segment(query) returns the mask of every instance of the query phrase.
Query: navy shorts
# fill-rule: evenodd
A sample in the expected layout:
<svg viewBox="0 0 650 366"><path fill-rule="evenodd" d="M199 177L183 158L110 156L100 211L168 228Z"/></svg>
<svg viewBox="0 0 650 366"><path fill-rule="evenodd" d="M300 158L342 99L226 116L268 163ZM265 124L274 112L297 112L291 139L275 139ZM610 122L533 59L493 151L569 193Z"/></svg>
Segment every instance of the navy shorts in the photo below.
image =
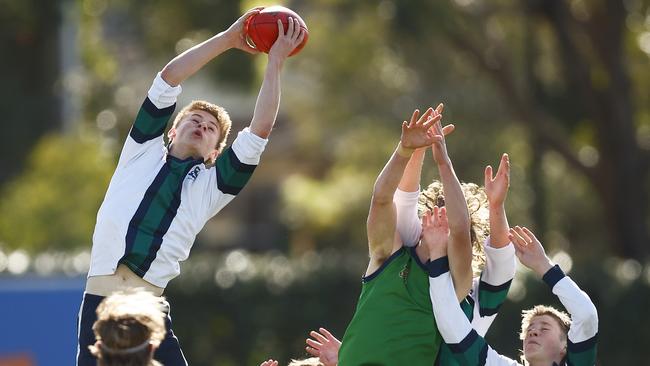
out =
<svg viewBox="0 0 650 366"><path fill-rule="evenodd" d="M77 366L96 366L97 360L89 351L88 346L93 345L96 341L92 327L97 318L96 309L105 297L101 296L84 293L83 300L80 309L77 326L78 336ZM183 354L178 340L172 330L170 312L168 310L166 320L166 333L165 338L154 354L154 359L166 366L187 366L188 364Z"/></svg>

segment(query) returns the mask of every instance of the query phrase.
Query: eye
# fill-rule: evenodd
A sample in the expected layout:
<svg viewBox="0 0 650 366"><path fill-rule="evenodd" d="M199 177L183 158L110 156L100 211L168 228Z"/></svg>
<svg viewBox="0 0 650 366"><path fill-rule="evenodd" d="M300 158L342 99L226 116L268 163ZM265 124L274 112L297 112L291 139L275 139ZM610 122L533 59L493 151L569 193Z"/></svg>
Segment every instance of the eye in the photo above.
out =
<svg viewBox="0 0 650 366"><path fill-rule="evenodd" d="M214 128L213 127L209 127L209 131L212 132L214 132Z"/></svg>

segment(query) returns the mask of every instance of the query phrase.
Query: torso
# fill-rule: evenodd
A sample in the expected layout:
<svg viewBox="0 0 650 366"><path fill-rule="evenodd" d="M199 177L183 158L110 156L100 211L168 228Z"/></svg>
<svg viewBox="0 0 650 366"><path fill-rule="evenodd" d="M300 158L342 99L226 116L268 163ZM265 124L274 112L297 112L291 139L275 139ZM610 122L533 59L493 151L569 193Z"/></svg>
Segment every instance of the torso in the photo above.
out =
<svg viewBox="0 0 650 366"><path fill-rule="evenodd" d="M153 285L131 271L126 265L119 264L114 274L108 275L92 276L87 279L85 291L90 294L102 296L109 296L114 292L137 288L142 288L158 296L163 294L164 289Z"/></svg>

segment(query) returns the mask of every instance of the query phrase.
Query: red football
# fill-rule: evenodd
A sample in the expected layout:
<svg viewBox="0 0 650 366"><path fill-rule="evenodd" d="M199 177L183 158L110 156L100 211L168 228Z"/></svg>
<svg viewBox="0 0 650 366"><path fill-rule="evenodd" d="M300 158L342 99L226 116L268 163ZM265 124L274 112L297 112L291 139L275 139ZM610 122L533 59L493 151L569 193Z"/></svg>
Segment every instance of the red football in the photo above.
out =
<svg viewBox="0 0 650 366"><path fill-rule="evenodd" d="M244 28L247 35L247 39L252 46L261 52L268 53L278 36L278 27L277 20L280 19L286 32L288 28L288 16L297 19L305 35L303 41L293 50L289 56L297 54L304 46L307 42L308 38L308 30L306 24L300 16L292 10L285 7L277 5L265 8L259 13L248 18Z"/></svg>

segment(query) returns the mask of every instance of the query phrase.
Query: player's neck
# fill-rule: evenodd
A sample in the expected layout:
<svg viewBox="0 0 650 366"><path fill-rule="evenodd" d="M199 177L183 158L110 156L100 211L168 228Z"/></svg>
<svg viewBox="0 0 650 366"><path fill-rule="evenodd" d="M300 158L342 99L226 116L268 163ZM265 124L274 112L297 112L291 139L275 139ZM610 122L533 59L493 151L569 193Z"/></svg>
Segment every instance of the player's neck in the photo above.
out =
<svg viewBox="0 0 650 366"><path fill-rule="evenodd" d="M205 159L190 147L179 143L172 143L169 147L168 155L181 160L185 160L189 158L197 159Z"/></svg>

